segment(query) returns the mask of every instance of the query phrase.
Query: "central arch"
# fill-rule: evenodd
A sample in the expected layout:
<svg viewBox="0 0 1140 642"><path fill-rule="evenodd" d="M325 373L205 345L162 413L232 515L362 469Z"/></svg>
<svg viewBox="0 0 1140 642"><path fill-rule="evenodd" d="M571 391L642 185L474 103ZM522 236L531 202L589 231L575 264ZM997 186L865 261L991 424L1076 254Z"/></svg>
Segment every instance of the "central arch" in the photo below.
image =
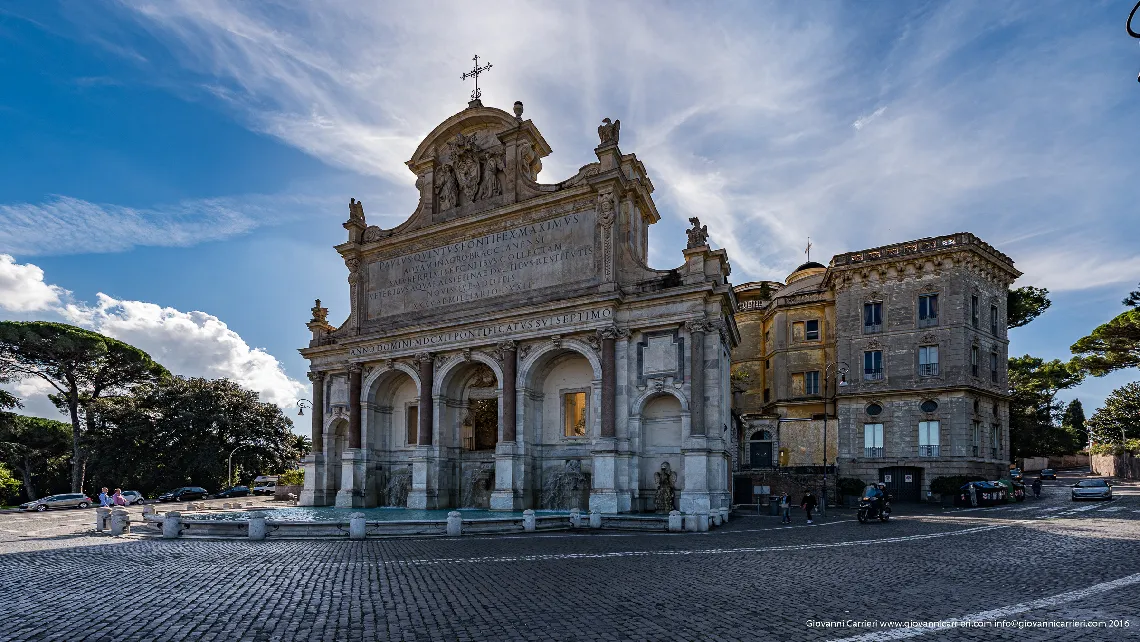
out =
<svg viewBox="0 0 1140 642"><path fill-rule="evenodd" d="M495 490L495 449L502 437L502 369L498 361L486 354L469 352L444 362L434 384L437 425L436 443L441 451L440 470L441 494L446 483L449 506L463 508L490 508L491 493Z"/></svg>

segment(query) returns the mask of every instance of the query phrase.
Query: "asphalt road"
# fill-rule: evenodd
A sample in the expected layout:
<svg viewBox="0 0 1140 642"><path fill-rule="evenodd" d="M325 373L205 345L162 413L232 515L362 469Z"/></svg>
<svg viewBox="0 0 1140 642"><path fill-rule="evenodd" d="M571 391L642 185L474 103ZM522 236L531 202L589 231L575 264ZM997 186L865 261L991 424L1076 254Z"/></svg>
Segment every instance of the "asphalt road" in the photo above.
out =
<svg viewBox="0 0 1140 642"><path fill-rule="evenodd" d="M1117 484L1114 502L1071 503L1064 479L1047 483L1044 499L986 509L952 509L899 505L890 523L857 524L852 511L834 510L810 527L799 514L791 527L781 526L777 517L741 516L713 532L676 534L568 533L446 539L343 541L230 541L117 538L92 533L90 509L0 516L0 603L4 604L0 640L544 640L885 640L919 638L935 640L1140 640L1140 486Z"/></svg>

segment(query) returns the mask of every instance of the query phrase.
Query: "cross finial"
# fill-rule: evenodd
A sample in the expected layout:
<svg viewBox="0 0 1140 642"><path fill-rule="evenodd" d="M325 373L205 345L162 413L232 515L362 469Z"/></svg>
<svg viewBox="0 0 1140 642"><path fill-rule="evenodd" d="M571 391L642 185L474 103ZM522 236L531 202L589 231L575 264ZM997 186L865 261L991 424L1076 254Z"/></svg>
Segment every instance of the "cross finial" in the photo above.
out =
<svg viewBox="0 0 1140 642"><path fill-rule="evenodd" d="M807 261L810 262L810 252L812 245L810 238L809 236L807 246L805 252L807 256Z"/></svg>
<svg viewBox="0 0 1140 642"><path fill-rule="evenodd" d="M478 86L478 76L492 67L490 63L485 64L484 66L480 67L478 61L480 56L476 55L473 58L474 66L471 71L463 73L461 79L465 80L469 78L474 78L475 83L475 87L471 94L471 100L476 101L480 99L481 95L481 91Z"/></svg>

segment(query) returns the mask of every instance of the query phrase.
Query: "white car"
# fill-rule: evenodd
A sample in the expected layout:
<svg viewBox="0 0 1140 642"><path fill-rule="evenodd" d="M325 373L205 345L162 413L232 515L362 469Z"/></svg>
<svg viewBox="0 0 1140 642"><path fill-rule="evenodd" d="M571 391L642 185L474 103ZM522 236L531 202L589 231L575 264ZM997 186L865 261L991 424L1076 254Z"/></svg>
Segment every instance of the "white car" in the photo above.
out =
<svg viewBox="0 0 1140 642"><path fill-rule="evenodd" d="M267 481L254 486L251 491L254 495L275 495L276 481Z"/></svg>
<svg viewBox="0 0 1140 642"><path fill-rule="evenodd" d="M132 505L142 503L144 497L139 491L129 490L127 491L122 491L121 495L126 499L128 505Z"/></svg>

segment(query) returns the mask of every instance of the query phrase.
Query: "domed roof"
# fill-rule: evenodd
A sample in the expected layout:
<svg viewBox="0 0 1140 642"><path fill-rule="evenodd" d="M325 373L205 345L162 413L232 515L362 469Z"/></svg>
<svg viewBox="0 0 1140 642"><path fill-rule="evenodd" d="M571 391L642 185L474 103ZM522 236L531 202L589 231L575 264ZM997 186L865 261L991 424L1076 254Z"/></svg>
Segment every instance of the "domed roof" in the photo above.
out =
<svg viewBox="0 0 1140 642"><path fill-rule="evenodd" d="M801 265L794 270L794 272L797 272L808 269L819 268L826 269L826 266L814 261L810 261Z"/></svg>

